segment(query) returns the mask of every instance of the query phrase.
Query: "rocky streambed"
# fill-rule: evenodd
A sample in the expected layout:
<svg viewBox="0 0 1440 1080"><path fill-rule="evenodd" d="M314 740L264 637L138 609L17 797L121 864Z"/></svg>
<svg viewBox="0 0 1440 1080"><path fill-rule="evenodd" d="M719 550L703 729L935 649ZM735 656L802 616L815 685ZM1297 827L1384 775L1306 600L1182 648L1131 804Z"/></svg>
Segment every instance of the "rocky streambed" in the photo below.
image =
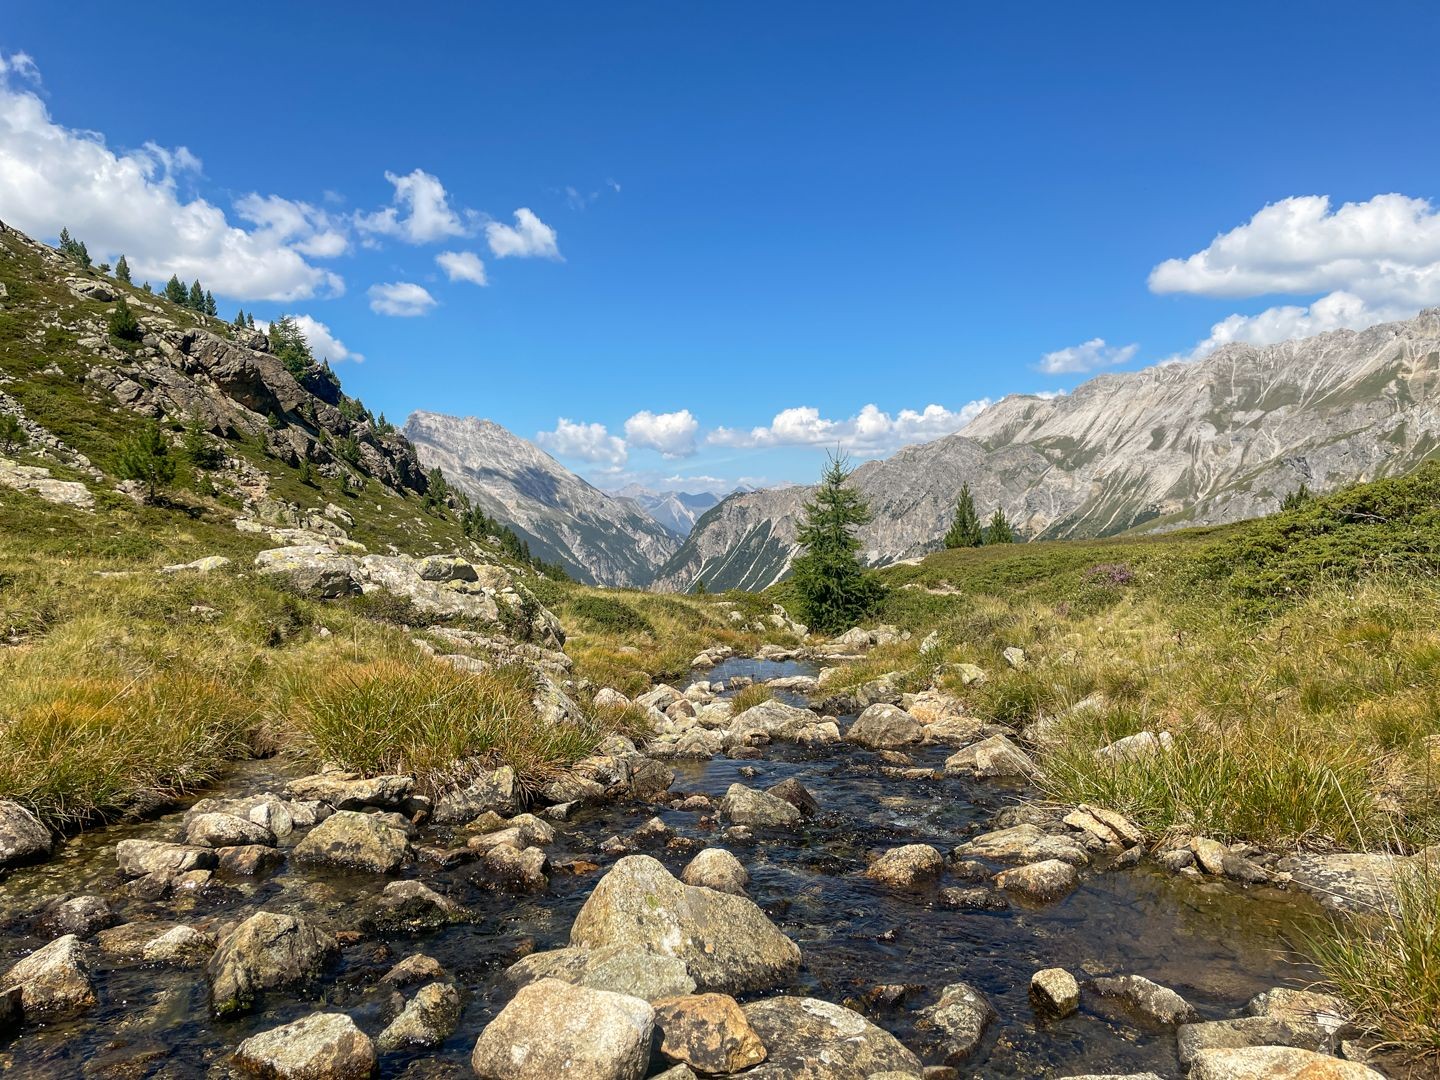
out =
<svg viewBox="0 0 1440 1080"><path fill-rule="evenodd" d="M198 804L155 821L95 830L68 841L51 861L10 871L0 890L0 1002L0 1072L28 1077L406 1076L682 1076L736 1074L771 1080L792 1077L1033 1077L1152 1073L1161 1077L1290 1076L1321 1061L1325 1076L1378 1075L1339 1057L1301 1058L1306 1050L1339 1051L1347 1030L1321 999L1294 994L1316 978L1297 947L1321 908L1303 894L1217 875L1182 874L1078 827L1021 808L1025 780L946 766L956 746L914 744L898 752L789 731L767 738L717 727L722 748L662 760L613 744L574 776L555 780L529 815L503 771L437 808L414 796L405 778L305 777L279 760L247 763ZM730 660L699 676L728 689L753 678L809 689L818 669L808 664ZM1212 1050L1258 1043L1288 1045L1285 1051ZM691 724L651 748L670 755Z"/></svg>

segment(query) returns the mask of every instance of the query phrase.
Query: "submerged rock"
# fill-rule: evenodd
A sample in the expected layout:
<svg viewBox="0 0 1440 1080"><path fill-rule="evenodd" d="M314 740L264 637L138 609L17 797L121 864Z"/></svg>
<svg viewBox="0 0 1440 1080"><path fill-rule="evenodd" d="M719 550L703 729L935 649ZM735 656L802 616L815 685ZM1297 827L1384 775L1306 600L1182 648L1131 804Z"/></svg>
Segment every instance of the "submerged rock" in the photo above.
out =
<svg viewBox="0 0 1440 1080"><path fill-rule="evenodd" d="M216 852L209 848L128 838L116 844L116 859L121 874L127 877L140 877L152 874L172 876L202 869L213 869L217 864Z"/></svg>
<svg viewBox="0 0 1440 1080"><path fill-rule="evenodd" d="M759 907L746 898L682 884L652 857L636 855L621 859L598 884L576 918L570 936L572 945L588 948L622 946L681 959L700 990L735 993L763 990L785 983L799 969L801 949L772 924Z"/></svg>
<svg viewBox="0 0 1440 1080"><path fill-rule="evenodd" d="M315 1013L287 1025L259 1033L242 1042L235 1052L235 1063L244 1071L273 1080L368 1080L376 1069L377 1062L374 1045L347 1015L339 1013Z"/></svg>
<svg viewBox="0 0 1440 1080"><path fill-rule="evenodd" d="M409 852L409 842L405 832L377 815L342 810L335 813L315 827L295 848L295 856L302 860L384 874L394 872L403 864Z"/></svg>
<svg viewBox="0 0 1440 1080"><path fill-rule="evenodd" d="M402 1011L378 1036L376 1044L383 1053L408 1048L427 1048L439 1045L457 1029L461 1010L461 1001L458 991L449 983L438 982L425 985L406 1004Z"/></svg>
<svg viewBox="0 0 1440 1080"><path fill-rule="evenodd" d="M766 1059L766 1048L734 998L727 995L712 993L666 999L655 1004L655 1024L660 1036L659 1049L661 1054L671 1061L688 1065L704 1074L726 1074L738 1072Z"/></svg>
<svg viewBox="0 0 1440 1080"><path fill-rule="evenodd" d="M954 854L957 858L979 858L1003 861L1037 862L1054 859L1079 866L1089 863L1089 856L1082 845L1071 836L1048 834L1034 824L1021 824L983 834L957 847Z"/></svg>
<svg viewBox="0 0 1440 1080"><path fill-rule="evenodd" d="M1176 992L1141 976L1134 974L1094 979L1088 986L1100 997L1117 1001L1149 1022L1166 1025L1187 1023L1198 1018L1195 1008Z"/></svg>
<svg viewBox="0 0 1440 1080"><path fill-rule="evenodd" d="M86 895L70 898L51 905L41 917L40 924L47 932L60 936L71 934L84 939L97 931L114 925L116 918L108 903L102 897Z"/></svg>
<svg viewBox="0 0 1440 1080"><path fill-rule="evenodd" d="M980 991L965 982L957 982L945 987L938 1002L920 1011L919 1017L922 1024L943 1034L940 1050L947 1065L957 1066L969 1057L978 1046L987 1028L998 1017L994 1008Z"/></svg>
<svg viewBox="0 0 1440 1080"><path fill-rule="evenodd" d="M552 978L522 988L480 1035L472 1054L471 1065L480 1080L551 1080L562 1076L570 1080L640 1080L648 1070L654 1017L653 1007L638 998L571 985Z"/></svg>
<svg viewBox="0 0 1440 1080"><path fill-rule="evenodd" d="M295 916L259 911L222 938L207 967L214 1013L222 1017L246 1011L253 1006L259 993L269 989L306 983L313 979L339 952L334 936Z"/></svg>
<svg viewBox="0 0 1440 1080"><path fill-rule="evenodd" d="M996 885L1008 892L1016 893L1030 900L1047 901L1056 899L1072 891L1079 884L1079 877L1074 865L1055 859L1050 859L1001 872L995 879Z"/></svg>
<svg viewBox="0 0 1440 1080"><path fill-rule="evenodd" d="M819 999L781 995L744 1005L743 1012L767 1050L767 1060L744 1075L750 1080L867 1080L876 1073L897 1072L919 1078L923 1070L920 1060L894 1037L852 1010Z"/></svg>
<svg viewBox="0 0 1440 1080"><path fill-rule="evenodd" d="M735 783L730 786L721 805L721 813L735 824L755 826L782 827L797 824L801 819L801 812L787 800Z"/></svg>

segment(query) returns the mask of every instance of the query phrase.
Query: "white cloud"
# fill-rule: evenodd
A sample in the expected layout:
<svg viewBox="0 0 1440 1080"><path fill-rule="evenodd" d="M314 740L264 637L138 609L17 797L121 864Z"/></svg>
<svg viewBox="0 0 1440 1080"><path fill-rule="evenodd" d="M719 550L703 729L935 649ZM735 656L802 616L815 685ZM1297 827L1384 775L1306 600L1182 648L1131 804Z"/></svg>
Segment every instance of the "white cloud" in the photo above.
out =
<svg viewBox="0 0 1440 1080"><path fill-rule="evenodd" d="M1428 200L1388 193L1332 210L1327 196L1292 197L1264 207L1246 223L1216 237L1208 247L1184 259L1169 259L1153 268L1148 281L1152 292L1185 293L1214 297L1251 297L1274 294L1321 295L1306 305L1277 305L1254 315L1235 314L1217 323L1189 356L1196 357L1231 341L1266 344L1340 328L1358 328L1411 315L1421 308L1440 303L1440 213Z"/></svg>
<svg viewBox="0 0 1440 1080"><path fill-rule="evenodd" d="M278 242L288 242L296 251L314 258L332 258L345 254L351 245L342 223L335 221L324 211L306 203L289 200L276 195L263 196L253 192L236 201L235 208L239 217L257 226L260 231Z"/></svg>
<svg viewBox="0 0 1440 1080"><path fill-rule="evenodd" d="M574 423L567 418L560 417L555 430L538 432L535 441L551 453L594 463L605 463L615 469L624 464L628 456L625 442L618 437L610 435L605 425L598 423Z"/></svg>
<svg viewBox="0 0 1440 1080"><path fill-rule="evenodd" d="M488 285L484 263L475 253L468 251L451 252L447 251L436 255L436 262L446 273L450 281L465 281L481 286Z"/></svg>
<svg viewBox="0 0 1440 1080"><path fill-rule="evenodd" d="M402 317L412 317L426 314L438 303L422 285L406 282L374 284L368 291L371 310L379 314Z"/></svg>
<svg viewBox="0 0 1440 1080"><path fill-rule="evenodd" d="M455 236L469 235L475 215L470 211L458 212L451 207L447 191L437 177L418 168L403 176L387 171L384 176L395 188L392 205L370 213L357 213L354 220L357 228L364 233L395 237L411 244L423 244Z"/></svg>
<svg viewBox="0 0 1440 1080"><path fill-rule="evenodd" d="M1138 345L1110 346L1101 338L1096 337L1078 345L1068 347L1045 354L1037 366L1043 372L1049 374L1082 373L1127 363L1138 351Z"/></svg>
<svg viewBox="0 0 1440 1080"><path fill-rule="evenodd" d="M33 61L22 53L0 57L0 204L7 222L39 238L54 238L64 225L85 242L96 261L115 261L123 252L137 277L162 282L174 273L184 280L201 279L214 293L238 299L288 301L344 292L341 277L306 260L312 252L301 248L317 238L315 231L287 235L268 225L250 231L228 223L225 212L200 197L187 200L180 195L178 178L199 168L199 162L185 147L169 149L150 143L123 153L110 148L101 134L56 124L41 98L20 83L40 81Z"/></svg>
<svg viewBox="0 0 1440 1080"><path fill-rule="evenodd" d="M648 410L638 412L626 420L624 427L626 438L630 446L655 449L668 458L687 457L696 453L695 438L699 423L687 408L676 412L656 414Z"/></svg>
<svg viewBox="0 0 1440 1080"><path fill-rule="evenodd" d="M511 226L495 221L487 222L485 226L487 240L491 251L497 257L540 257L558 260L562 258L558 249L556 230L542 222L529 208L519 208L514 214L516 225Z"/></svg>
<svg viewBox="0 0 1440 1080"><path fill-rule="evenodd" d="M349 361L358 363L364 360L363 355L350 350L335 336L327 325L308 315L296 315L295 321L317 358L334 363Z"/></svg>
<svg viewBox="0 0 1440 1080"><path fill-rule="evenodd" d="M953 411L937 404L929 404L921 411L904 409L893 417L870 403L849 420L835 420L822 417L817 409L807 406L786 409L777 414L770 425L747 431L722 427L710 432L706 441L716 445L739 447L762 447L820 445L838 446L847 451L864 454L886 453L907 445L934 440L959 430L991 402L982 398Z"/></svg>

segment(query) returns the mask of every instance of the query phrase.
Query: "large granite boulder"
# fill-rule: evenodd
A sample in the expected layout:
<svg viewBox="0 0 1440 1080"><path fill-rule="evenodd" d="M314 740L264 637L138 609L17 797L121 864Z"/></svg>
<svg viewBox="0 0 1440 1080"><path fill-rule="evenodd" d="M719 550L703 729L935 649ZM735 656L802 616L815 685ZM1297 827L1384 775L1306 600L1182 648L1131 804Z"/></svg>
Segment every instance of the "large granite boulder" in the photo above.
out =
<svg viewBox="0 0 1440 1080"><path fill-rule="evenodd" d="M522 988L479 1036L470 1060L476 1076L483 1080L642 1080L649 1066L654 1018L652 1005L637 998L568 984L557 979L546 979Z"/></svg>

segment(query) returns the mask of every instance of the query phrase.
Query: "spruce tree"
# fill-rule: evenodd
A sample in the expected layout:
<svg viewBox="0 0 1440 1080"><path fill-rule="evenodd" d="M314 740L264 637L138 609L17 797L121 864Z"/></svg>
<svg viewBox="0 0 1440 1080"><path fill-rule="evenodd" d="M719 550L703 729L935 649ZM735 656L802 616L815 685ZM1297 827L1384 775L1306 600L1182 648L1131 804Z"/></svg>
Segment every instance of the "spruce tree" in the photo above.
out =
<svg viewBox="0 0 1440 1080"><path fill-rule="evenodd" d="M179 280L177 275L173 274L164 287L164 294L167 299L174 303L184 306L188 304L188 293L185 287Z"/></svg>
<svg viewBox="0 0 1440 1080"><path fill-rule="evenodd" d="M17 447L25 445L28 440L28 436L25 430L21 425L17 416L9 412L0 414L0 450L7 454Z"/></svg>
<svg viewBox="0 0 1440 1080"><path fill-rule="evenodd" d="M108 328L111 336L121 342L134 343L141 341L144 331L123 296L108 315Z"/></svg>
<svg viewBox="0 0 1440 1080"><path fill-rule="evenodd" d="M1314 500L1315 496L1306 483L1302 481L1298 488L1286 495L1282 501L1281 506L1282 513L1299 509Z"/></svg>
<svg viewBox="0 0 1440 1080"><path fill-rule="evenodd" d="M238 309L233 324L237 328L241 328L242 329L246 327L246 318L243 309Z"/></svg>
<svg viewBox="0 0 1440 1080"><path fill-rule="evenodd" d="M204 291L199 280L197 278L190 287L186 302L188 307L195 311L203 313L205 308Z"/></svg>
<svg viewBox="0 0 1440 1080"><path fill-rule="evenodd" d="M130 267L124 254L121 254L115 266L115 276L118 281L127 284L133 284L132 280Z"/></svg>
<svg viewBox="0 0 1440 1080"><path fill-rule="evenodd" d="M107 262L101 262L97 268L102 275L109 275L111 271L111 265Z"/></svg>
<svg viewBox="0 0 1440 1080"><path fill-rule="evenodd" d="M248 329L252 330L256 329L253 313L246 313L246 325Z"/></svg>
<svg viewBox="0 0 1440 1080"><path fill-rule="evenodd" d="M870 520L871 514L863 497L846 483L853 471L844 455L831 454L814 498L803 506L805 515L796 539L803 552L793 563L791 582L806 621L821 632L840 631L871 615L880 597L882 587L859 562L860 543L853 531Z"/></svg>
<svg viewBox="0 0 1440 1080"><path fill-rule="evenodd" d="M298 378L315 363L310 347L298 324L291 316L282 314L271 325L267 334L270 345L270 352L279 359L294 377Z"/></svg>
<svg viewBox="0 0 1440 1080"><path fill-rule="evenodd" d="M1015 542L1015 536L1013 528L1001 508L997 507L992 516L986 529L985 538L985 544L1006 544Z"/></svg>
<svg viewBox="0 0 1440 1080"><path fill-rule="evenodd" d="M983 542L981 527L970 490L967 483L963 483L957 502L952 523L944 538L944 546L949 549L978 546Z"/></svg>
<svg viewBox="0 0 1440 1080"><path fill-rule="evenodd" d="M173 481L176 469L174 460L170 457L168 445L158 424L152 421L141 426L121 442L117 473L123 479L138 481L145 486L148 499L153 501L161 488Z"/></svg>
<svg viewBox="0 0 1440 1080"><path fill-rule="evenodd" d="M218 309L212 293L207 289L204 295L203 309L206 316L215 317L218 315Z"/></svg>
<svg viewBox="0 0 1440 1080"><path fill-rule="evenodd" d="M186 426L182 446L183 454L196 469L207 471L217 469L224 463L225 452L209 438L206 428L197 414Z"/></svg>

